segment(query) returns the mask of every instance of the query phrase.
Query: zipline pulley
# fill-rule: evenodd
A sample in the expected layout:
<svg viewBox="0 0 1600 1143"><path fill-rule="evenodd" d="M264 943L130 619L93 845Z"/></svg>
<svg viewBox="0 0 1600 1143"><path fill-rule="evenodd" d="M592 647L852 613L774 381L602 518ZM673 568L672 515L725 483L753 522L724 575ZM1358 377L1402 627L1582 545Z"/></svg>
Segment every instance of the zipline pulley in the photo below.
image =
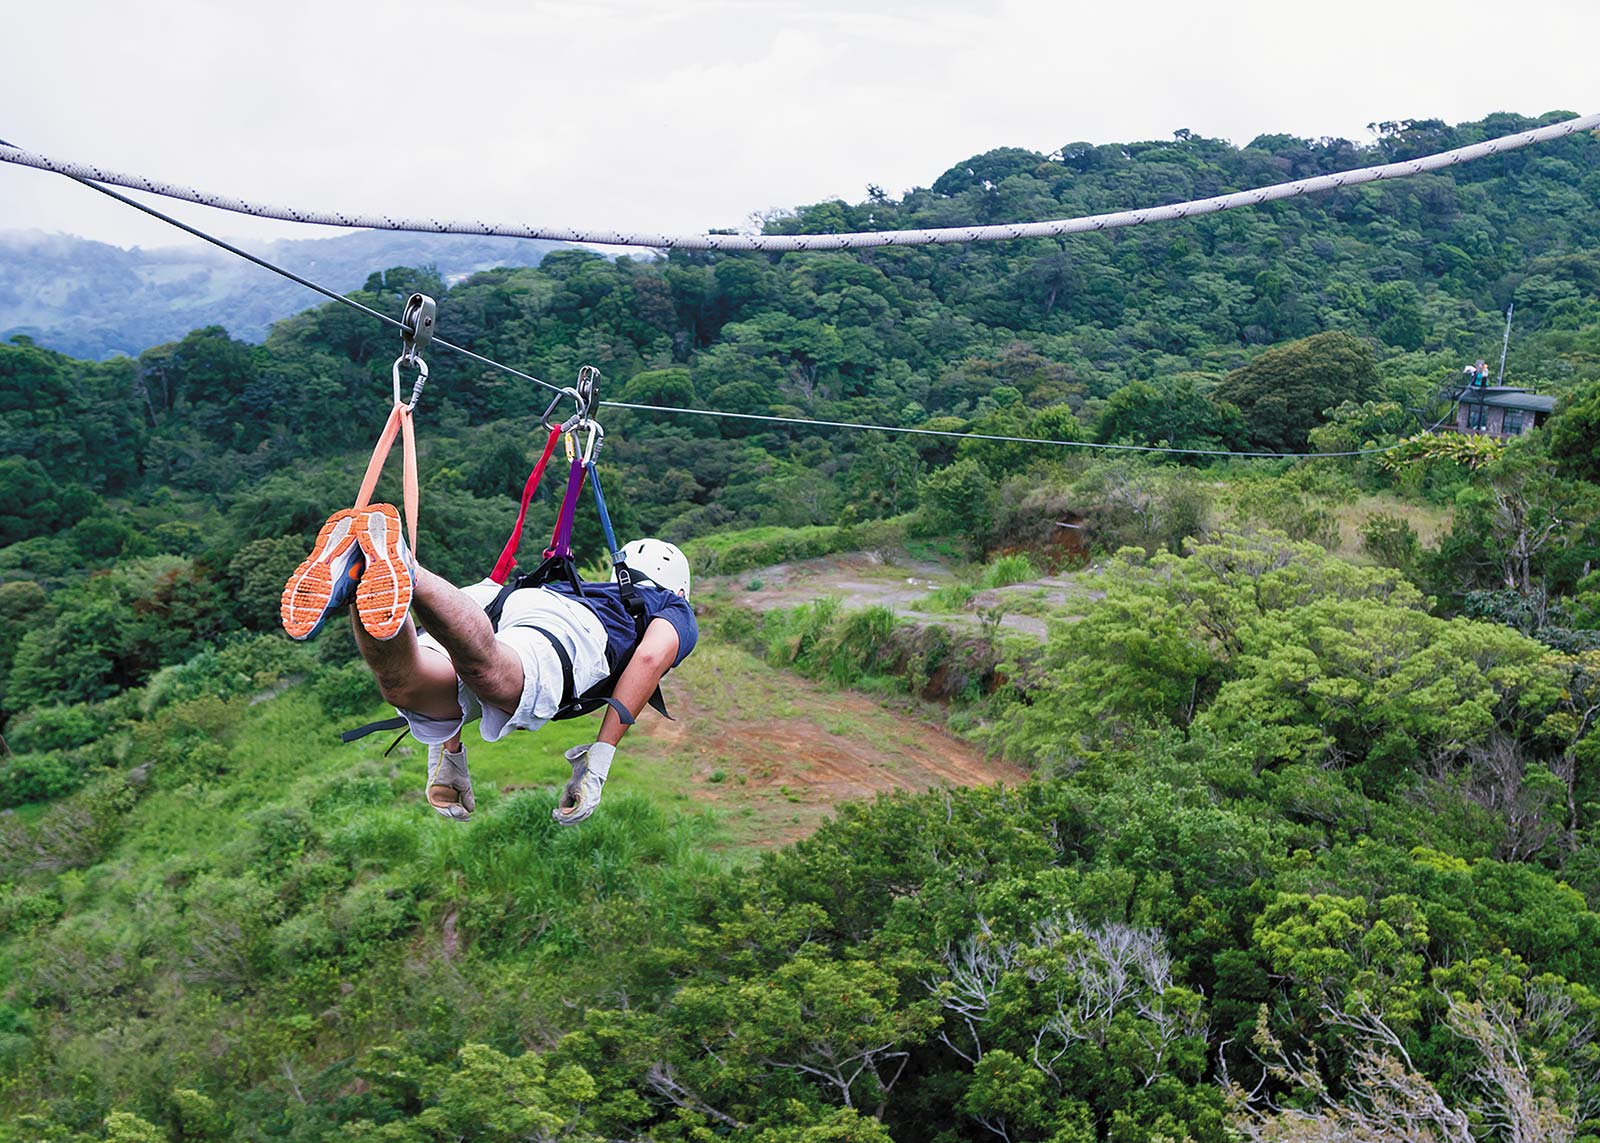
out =
<svg viewBox="0 0 1600 1143"><path fill-rule="evenodd" d="M578 411L581 422L587 422L589 414L596 404L596 385L600 376L599 370L591 365L584 365L580 369L576 387L576 395L579 407Z"/></svg>
<svg viewBox="0 0 1600 1143"><path fill-rule="evenodd" d="M433 298L421 293L414 293L408 298L401 317L403 346L402 359L406 364L412 364L420 359L420 354L430 345L434 332L436 304Z"/></svg>
<svg viewBox="0 0 1600 1143"><path fill-rule="evenodd" d="M431 342L434 332L436 304L433 298L420 293L414 293L408 299L402 313L402 352L393 364L392 375L394 405L410 411L415 407L429 375L427 365L421 354ZM409 401L402 400L401 370L403 366L415 369L418 375L413 386Z"/></svg>

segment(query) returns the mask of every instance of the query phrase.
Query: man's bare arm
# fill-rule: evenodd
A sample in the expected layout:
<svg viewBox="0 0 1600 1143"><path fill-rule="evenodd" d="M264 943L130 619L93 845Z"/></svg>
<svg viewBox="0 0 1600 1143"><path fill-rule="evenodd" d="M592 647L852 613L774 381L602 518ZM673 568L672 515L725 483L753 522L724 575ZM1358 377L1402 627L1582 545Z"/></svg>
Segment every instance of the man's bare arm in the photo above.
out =
<svg viewBox="0 0 1600 1143"><path fill-rule="evenodd" d="M679 642L678 632L668 620L659 617L651 621L632 658L613 690L613 697L622 703L636 716L642 712L665 674L673 665L677 657ZM627 729L614 709L608 707L597 741L614 746L619 743Z"/></svg>

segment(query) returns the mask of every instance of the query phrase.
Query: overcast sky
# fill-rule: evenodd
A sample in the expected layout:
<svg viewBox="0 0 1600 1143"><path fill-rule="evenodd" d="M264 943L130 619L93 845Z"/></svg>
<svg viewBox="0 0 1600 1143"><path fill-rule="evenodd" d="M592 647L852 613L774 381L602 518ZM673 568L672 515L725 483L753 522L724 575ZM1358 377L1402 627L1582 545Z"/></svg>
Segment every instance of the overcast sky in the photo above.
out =
<svg viewBox="0 0 1600 1143"><path fill-rule="evenodd" d="M1019 146L1047 152L1067 142L1164 138L1179 127L1243 143L1262 132L1369 139L1368 122L1403 117L1475 119L1495 110L1600 112L1600 0L1387 0L1098 3L784 0L459 0L358 5L337 0L8 0L0 14L7 58L0 70L0 137L32 150L269 202L345 210L678 232L748 226L751 213L839 196L856 202L870 182L897 193L993 146ZM0 226L62 231L127 246L172 244L183 236L52 174L0 165ZM165 208L220 233L248 239L335 234L173 204Z"/></svg>

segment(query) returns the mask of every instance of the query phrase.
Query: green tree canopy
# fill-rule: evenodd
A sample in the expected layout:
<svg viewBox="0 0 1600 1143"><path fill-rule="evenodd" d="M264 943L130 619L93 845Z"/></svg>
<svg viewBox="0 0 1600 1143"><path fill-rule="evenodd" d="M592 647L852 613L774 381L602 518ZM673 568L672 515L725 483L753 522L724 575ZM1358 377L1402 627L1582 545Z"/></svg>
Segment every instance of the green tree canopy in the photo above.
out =
<svg viewBox="0 0 1600 1143"><path fill-rule="evenodd" d="M1237 406L1246 420L1251 447L1269 451L1305 451L1309 432L1326 419L1326 411L1371 395L1378 379L1371 349L1359 339L1343 332L1328 332L1269 349L1247 365L1227 375L1218 390L1219 397Z"/></svg>

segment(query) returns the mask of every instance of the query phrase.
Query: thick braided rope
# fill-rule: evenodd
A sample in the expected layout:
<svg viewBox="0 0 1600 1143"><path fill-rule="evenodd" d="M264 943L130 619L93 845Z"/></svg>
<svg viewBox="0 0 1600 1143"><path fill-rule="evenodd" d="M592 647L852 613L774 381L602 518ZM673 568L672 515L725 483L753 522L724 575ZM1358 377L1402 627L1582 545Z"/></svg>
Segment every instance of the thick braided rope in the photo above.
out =
<svg viewBox="0 0 1600 1143"><path fill-rule="evenodd" d="M271 206L66 160L61 160L10 146L0 146L0 160L244 214L310 224L386 230L516 237L599 244L699 250L760 251L838 250L847 248L944 244L1062 236L1200 216L1338 188L1417 175L1600 127L1600 114L1589 115L1420 158L1315 177L1178 204L1043 222L836 234L768 235L711 234L679 235L425 219Z"/></svg>

